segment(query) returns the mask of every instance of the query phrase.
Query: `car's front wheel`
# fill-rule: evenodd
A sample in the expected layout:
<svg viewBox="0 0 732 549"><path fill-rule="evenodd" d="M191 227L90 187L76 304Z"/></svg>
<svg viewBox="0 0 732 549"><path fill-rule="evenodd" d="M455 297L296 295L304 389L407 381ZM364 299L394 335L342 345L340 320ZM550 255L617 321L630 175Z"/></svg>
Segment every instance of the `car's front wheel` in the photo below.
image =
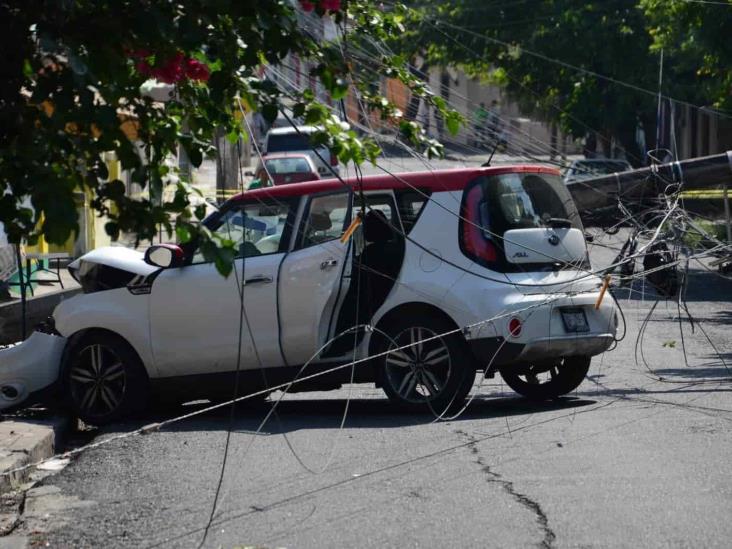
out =
<svg viewBox="0 0 732 549"><path fill-rule="evenodd" d="M121 338L109 333L92 333L78 340L69 352L65 366L64 381L67 398L72 408L79 418L86 423L97 425L105 424L122 419L144 408L147 404L149 381L145 370L134 350Z"/></svg>
<svg viewBox="0 0 732 549"><path fill-rule="evenodd" d="M502 377L508 386L516 392L524 396L535 399L547 399L557 397L569 393L578 387L584 379L589 369L591 357L567 357L565 358L541 362L518 364L503 367L500 371Z"/></svg>
<svg viewBox="0 0 732 549"><path fill-rule="evenodd" d="M471 388L475 378L475 368L462 335L453 331L454 327L440 318L425 317L417 320L400 320L391 325L388 331L390 339L382 337L376 353L389 352L378 359L381 365L381 385L388 398L404 408L441 414L451 407L462 405Z"/></svg>

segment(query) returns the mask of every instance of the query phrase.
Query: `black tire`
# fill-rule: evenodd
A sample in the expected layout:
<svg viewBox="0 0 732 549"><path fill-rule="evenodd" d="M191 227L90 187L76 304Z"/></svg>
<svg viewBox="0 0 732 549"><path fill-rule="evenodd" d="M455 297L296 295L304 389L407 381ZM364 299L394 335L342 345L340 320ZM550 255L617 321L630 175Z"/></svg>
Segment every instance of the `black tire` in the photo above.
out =
<svg viewBox="0 0 732 549"><path fill-rule="evenodd" d="M455 333L445 336L439 335L456 329L452 324L438 317L425 316L418 319L400 319L391 323L386 331L391 339L382 336L378 337L374 355L415 342L427 339L423 344L406 348L379 358L378 363L380 384L389 399L401 407L413 411L430 411L438 415L463 404L475 380L474 362L461 333Z"/></svg>
<svg viewBox="0 0 732 549"><path fill-rule="evenodd" d="M501 368L500 373L507 385L516 392L526 397L539 400L554 398L571 392L581 384L588 372L591 361L591 357L566 357L566 358L535 364L515 364Z"/></svg>
<svg viewBox="0 0 732 549"><path fill-rule="evenodd" d="M149 398L149 380L145 369L136 353L126 341L116 335L105 332L92 332L74 343L67 356L64 369L64 390L67 401L80 420L92 425L103 425L126 418L145 409Z"/></svg>

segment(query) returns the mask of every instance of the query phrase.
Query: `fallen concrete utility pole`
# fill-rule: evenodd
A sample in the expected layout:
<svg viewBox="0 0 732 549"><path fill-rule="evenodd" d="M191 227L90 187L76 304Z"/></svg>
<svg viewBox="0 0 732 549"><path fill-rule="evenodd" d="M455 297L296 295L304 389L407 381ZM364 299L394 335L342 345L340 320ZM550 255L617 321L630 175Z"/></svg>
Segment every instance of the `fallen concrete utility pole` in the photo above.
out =
<svg viewBox="0 0 732 549"><path fill-rule="evenodd" d="M596 178L582 180L568 183L567 187L574 199L580 212L584 212L615 205L620 197L625 202L637 201L646 198L652 198L664 192L670 184L681 184L681 190L692 190L708 188L732 182L732 150L726 153L657 165ZM674 185L674 191L679 189Z"/></svg>

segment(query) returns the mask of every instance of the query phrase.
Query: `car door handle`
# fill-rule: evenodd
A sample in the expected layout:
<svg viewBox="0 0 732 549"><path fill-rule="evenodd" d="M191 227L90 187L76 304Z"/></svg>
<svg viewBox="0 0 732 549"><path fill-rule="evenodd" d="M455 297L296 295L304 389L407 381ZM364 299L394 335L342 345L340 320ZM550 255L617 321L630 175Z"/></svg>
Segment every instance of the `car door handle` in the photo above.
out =
<svg viewBox="0 0 732 549"><path fill-rule="evenodd" d="M264 276L256 276L245 280L245 284L266 283L270 283L274 280L270 277Z"/></svg>
<svg viewBox="0 0 732 549"><path fill-rule="evenodd" d="M330 258L330 259L323 261L320 266L322 270L337 266L338 262L336 259Z"/></svg>

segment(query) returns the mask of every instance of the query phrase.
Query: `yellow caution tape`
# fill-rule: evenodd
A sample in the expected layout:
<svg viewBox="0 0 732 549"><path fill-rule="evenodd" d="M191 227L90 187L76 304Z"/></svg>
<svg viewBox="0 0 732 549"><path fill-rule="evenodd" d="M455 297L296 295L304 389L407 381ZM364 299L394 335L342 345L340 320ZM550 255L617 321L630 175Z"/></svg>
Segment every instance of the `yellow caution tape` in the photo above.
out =
<svg viewBox="0 0 732 549"><path fill-rule="evenodd" d="M362 221L361 219L361 215L359 212L356 216L350 225L343 234L340 239L340 243L346 243L351 237L356 230L360 225Z"/></svg>
<svg viewBox="0 0 732 549"><path fill-rule="evenodd" d="M595 304L595 310L599 309L604 298L604 296L609 286L611 279L611 277L608 273L605 277L597 300Z"/></svg>

